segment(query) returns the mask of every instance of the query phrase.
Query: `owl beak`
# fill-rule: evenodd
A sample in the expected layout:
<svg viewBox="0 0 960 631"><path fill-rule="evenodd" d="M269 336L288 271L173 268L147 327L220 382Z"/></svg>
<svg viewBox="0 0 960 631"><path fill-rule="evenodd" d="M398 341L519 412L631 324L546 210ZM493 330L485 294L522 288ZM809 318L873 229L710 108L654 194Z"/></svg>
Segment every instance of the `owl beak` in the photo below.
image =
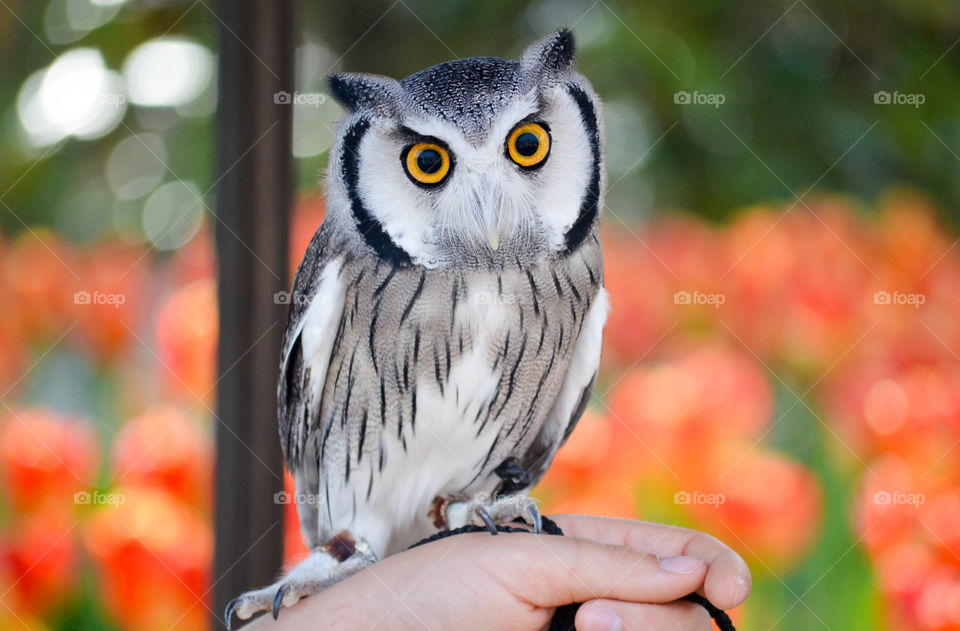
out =
<svg viewBox="0 0 960 631"><path fill-rule="evenodd" d="M499 227L495 226L488 231L487 236L487 240L490 247L493 252L497 251L499 247L500 241Z"/></svg>
<svg viewBox="0 0 960 631"><path fill-rule="evenodd" d="M476 211L480 220L486 227L486 240L492 251L496 252L500 245L500 207L498 190L495 184L483 170L479 169L474 173L475 177L474 198Z"/></svg>

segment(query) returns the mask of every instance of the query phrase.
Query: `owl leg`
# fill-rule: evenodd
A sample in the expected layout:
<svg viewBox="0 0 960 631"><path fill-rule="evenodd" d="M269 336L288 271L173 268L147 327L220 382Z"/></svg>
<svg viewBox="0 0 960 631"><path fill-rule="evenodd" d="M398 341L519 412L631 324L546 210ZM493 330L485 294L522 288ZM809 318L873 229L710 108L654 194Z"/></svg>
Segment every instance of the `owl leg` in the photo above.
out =
<svg viewBox="0 0 960 631"><path fill-rule="evenodd" d="M497 524L505 525L520 519L532 527L535 533L540 534L542 527L542 517L536 501L523 494L510 494L483 498L452 501L447 505L444 513L448 528L454 529L471 524L487 528L492 534L497 535Z"/></svg>
<svg viewBox="0 0 960 631"><path fill-rule="evenodd" d="M355 541L353 536L345 531L335 536L324 546L315 549L285 577L270 586L247 592L231 601L225 609L225 624L230 630L232 614L236 613L239 618L244 620L261 611L271 611L275 620L281 608L291 606L302 598L318 592L350 576L376 562L377 558L364 540Z"/></svg>

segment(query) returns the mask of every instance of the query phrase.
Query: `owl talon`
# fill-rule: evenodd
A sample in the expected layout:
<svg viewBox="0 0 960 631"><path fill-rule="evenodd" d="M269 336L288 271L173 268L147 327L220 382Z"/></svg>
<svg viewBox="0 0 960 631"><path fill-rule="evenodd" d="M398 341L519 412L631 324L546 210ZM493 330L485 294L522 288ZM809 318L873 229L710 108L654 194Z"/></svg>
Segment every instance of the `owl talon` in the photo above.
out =
<svg viewBox="0 0 960 631"><path fill-rule="evenodd" d="M232 622L232 616L235 609L239 606L241 601L241 597L237 597L228 602L225 608L224 617L225 625L228 631L230 631Z"/></svg>
<svg viewBox="0 0 960 631"><path fill-rule="evenodd" d="M281 584L274 598L272 610L272 615L274 620L278 619L279 612L282 606L282 602L286 594L290 589L290 584Z"/></svg>
<svg viewBox="0 0 960 631"><path fill-rule="evenodd" d="M533 527L535 534L542 534L542 516L535 500L526 497L524 504L524 513L522 516L524 520Z"/></svg>
<svg viewBox="0 0 960 631"><path fill-rule="evenodd" d="M528 524L537 535L542 531L542 518L536 501L524 495L501 495L492 500L479 499L471 500L460 500L449 502L443 512L447 528L456 529L470 524L483 527L496 535L496 524L506 525L519 519Z"/></svg>
<svg viewBox="0 0 960 631"><path fill-rule="evenodd" d="M273 585L244 593L226 605L224 616L226 627L230 629L233 614L243 621L258 613L270 611L276 621L282 608L291 606L302 598L315 594L376 562L376 557L365 541L359 540L353 545L354 538L347 533L342 533L332 539L328 545L315 550L285 577ZM350 555L344 554L344 541L351 541Z"/></svg>
<svg viewBox="0 0 960 631"><path fill-rule="evenodd" d="M474 507L475 514L480 517L491 534L495 536L499 534L495 521L488 511L481 505L479 504Z"/></svg>

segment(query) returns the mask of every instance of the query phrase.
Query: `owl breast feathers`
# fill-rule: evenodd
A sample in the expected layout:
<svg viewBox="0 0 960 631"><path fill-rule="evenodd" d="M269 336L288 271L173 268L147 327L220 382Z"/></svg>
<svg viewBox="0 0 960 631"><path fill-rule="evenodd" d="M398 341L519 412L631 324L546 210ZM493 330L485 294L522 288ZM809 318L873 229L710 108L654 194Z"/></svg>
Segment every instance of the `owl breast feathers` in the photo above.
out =
<svg viewBox="0 0 960 631"><path fill-rule="evenodd" d="M530 477L525 493L541 477L582 413L596 376L607 305L597 224L605 178L599 102L588 82L573 70L573 40L569 31L560 31L531 46L518 61L481 57L447 62L398 81L379 76L346 74L331 77L331 91L346 109L331 154L327 185L327 216L310 245L296 275L282 357L278 394L281 443L300 496L316 499L297 504L304 538L312 549L343 530L366 542L377 557L400 550L446 524L435 507L504 489L497 468L513 458Z"/></svg>

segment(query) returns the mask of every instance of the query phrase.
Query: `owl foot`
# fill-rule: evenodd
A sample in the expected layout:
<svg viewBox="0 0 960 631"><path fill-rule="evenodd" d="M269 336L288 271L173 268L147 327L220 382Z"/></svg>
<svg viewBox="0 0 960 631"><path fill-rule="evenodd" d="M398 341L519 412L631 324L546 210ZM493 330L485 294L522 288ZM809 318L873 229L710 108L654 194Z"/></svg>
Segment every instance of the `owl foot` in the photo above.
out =
<svg viewBox="0 0 960 631"><path fill-rule="evenodd" d="M532 527L535 533L539 534L542 529L542 519L536 501L525 495L517 494L500 495L491 500L487 499L464 500L450 502L445 509L445 515L448 528L455 529L470 524L486 528L494 535L498 534L497 524L505 525L520 519Z"/></svg>
<svg viewBox="0 0 960 631"><path fill-rule="evenodd" d="M316 549L286 576L272 585L256 590L249 591L234 599L226 606L224 618L227 629L231 629L231 618L234 613L244 621L260 611L270 611L276 620L281 608L292 605L302 598L318 592L378 561L365 541L354 542L354 538L347 532L342 532L331 539L326 545Z"/></svg>

